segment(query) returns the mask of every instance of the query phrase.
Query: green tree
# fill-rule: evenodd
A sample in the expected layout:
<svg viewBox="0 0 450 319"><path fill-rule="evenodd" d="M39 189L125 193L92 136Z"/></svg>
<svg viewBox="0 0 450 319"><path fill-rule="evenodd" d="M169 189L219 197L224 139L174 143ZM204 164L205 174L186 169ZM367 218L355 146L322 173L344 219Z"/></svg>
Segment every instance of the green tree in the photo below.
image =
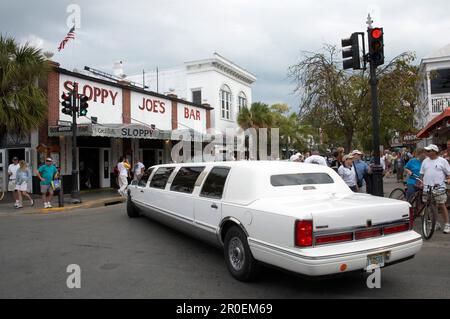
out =
<svg viewBox="0 0 450 319"><path fill-rule="evenodd" d="M241 108L237 118L237 122L240 127L245 130L251 128L259 129L260 128L271 128L273 121L272 114L268 105L260 102L256 102L251 104L250 108L245 107Z"/></svg>
<svg viewBox="0 0 450 319"><path fill-rule="evenodd" d="M49 65L43 56L41 50L33 47L28 43L20 45L12 38L0 35L0 135L9 132L20 135L24 135L37 128L44 122L47 116L47 99L44 90L38 86L39 80L44 79L50 69Z"/></svg>
<svg viewBox="0 0 450 319"><path fill-rule="evenodd" d="M309 123L315 127L321 127L326 133L329 143L336 144L343 139L347 151L353 148L354 144L363 145L369 149L372 131L370 86L367 71L344 71L341 66L341 61L337 59L338 53L336 47L327 44L322 52L318 53L304 52L302 59L289 69L289 74L296 85L295 91L300 97L300 110L299 115L302 121ZM410 64L414 59L414 54L406 52L398 56L384 66L377 68L377 74L379 81L379 102L381 118L381 131L382 143L386 145L390 140L395 131L411 130L413 125L412 121L414 109L417 103L417 94L416 85L418 77L418 69Z"/></svg>

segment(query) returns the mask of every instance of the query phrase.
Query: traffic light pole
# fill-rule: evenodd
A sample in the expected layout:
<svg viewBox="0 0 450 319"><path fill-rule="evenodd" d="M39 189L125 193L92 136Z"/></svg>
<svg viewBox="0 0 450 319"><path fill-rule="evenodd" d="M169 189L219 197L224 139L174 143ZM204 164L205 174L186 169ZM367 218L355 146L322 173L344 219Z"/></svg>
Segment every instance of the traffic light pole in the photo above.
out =
<svg viewBox="0 0 450 319"><path fill-rule="evenodd" d="M77 157L77 119L76 121L77 114L76 110L78 99L75 91L74 89L72 96L72 188L71 197L73 203L80 203L81 199L79 190L78 185L78 180Z"/></svg>
<svg viewBox="0 0 450 319"><path fill-rule="evenodd" d="M384 197L383 182L383 169L381 165L380 158L380 118L378 105L377 86L376 67L370 62L370 78L371 94L372 114L373 134L373 138L374 164L372 168L373 176L373 190L372 195Z"/></svg>

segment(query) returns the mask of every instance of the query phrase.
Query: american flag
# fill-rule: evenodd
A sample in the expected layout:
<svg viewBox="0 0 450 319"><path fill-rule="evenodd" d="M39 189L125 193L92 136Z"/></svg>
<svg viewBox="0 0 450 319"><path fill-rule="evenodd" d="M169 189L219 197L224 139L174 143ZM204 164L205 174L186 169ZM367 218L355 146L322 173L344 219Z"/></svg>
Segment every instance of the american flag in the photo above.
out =
<svg viewBox="0 0 450 319"><path fill-rule="evenodd" d="M75 39L75 26L73 26L62 41L61 42L58 48L58 51L62 51L60 50L64 49L65 45L69 40L70 39Z"/></svg>

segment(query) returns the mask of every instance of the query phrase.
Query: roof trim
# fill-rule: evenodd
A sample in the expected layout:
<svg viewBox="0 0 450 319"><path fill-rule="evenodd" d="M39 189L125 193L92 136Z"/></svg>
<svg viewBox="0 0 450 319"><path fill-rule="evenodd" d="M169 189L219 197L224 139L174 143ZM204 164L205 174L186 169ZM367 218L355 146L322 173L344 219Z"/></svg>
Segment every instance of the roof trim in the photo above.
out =
<svg viewBox="0 0 450 319"><path fill-rule="evenodd" d="M427 138L429 137L431 132L440 124L445 121L450 119L450 107L449 107L440 114L433 118L422 130L418 132L416 136L419 138Z"/></svg>

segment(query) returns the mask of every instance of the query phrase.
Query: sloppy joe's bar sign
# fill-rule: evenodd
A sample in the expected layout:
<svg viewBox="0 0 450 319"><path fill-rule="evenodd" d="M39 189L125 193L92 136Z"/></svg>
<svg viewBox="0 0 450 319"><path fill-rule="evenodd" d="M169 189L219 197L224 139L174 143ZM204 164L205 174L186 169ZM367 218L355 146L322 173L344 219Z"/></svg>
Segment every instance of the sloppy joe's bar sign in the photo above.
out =
<svg viewBox="0 0 450 319"><path fill-rule="evenodd" d="M156 128L162 130L172 130L172 103L170 100L148 95L143 94L135 92L131 92L131 123L140 123L152 124L156 125Z"/></svg>
<svg viewBox="0 0 450 319"><path fill-rule="evenodd" d="M88 110L88 116L91 117L93 116L98 118L98 122L110 124L118 124L122 123L122 89L116 87L107 85L70 76L64 74L60 74L60 96L64 93L70 92L74 89L79 94L87 96L89 105ZM60 120L66 120L71 121L71 117L62 113L60 107ZM78 119L78 123L90 123L89 119L82 117Z"/></svg>
<svg viewBox="0 0 450 319"><path fill-rule="evenodd" d="M199 132L206 132L206 109L200 108L193 106L180 103L178 105L178 129L185 129L190 128L195 130Z"/></svg>
<svg viewBox="0 0 450 319"><path fill-rule="evenodd" d="M152 128L140 125L126 125L118 127L105 127L97 125L92 125L92 136L112 137L121 138L132 138L147 139L158 138L160 131Z"/></svg>

